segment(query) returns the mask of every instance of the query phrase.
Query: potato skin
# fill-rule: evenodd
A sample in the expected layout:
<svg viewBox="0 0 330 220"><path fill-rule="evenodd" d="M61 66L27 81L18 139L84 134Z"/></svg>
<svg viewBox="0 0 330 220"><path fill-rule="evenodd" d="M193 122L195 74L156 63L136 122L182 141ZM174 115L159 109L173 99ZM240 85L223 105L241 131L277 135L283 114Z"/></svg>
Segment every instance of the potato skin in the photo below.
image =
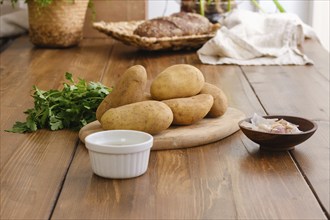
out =
<svg viewBox="0 0 330 220"><path fill-rule="evenodd" d="M108 109L118 107L124 105L141 101L145 99L144 91L147 83L147 75L146 71L144 67L140 65L135 65L126 70L120 78L118 82L111 93L107 96L105 98L100 104L97 109L96 113L96 117L99 122L102 116Z"/></svg>
<svg viewBox="0 0 330 220"><path fill-rule="evenodd" d="M165 104L161 102L157 101L143 101L134 103L122 106L115 108L111 108L105 112L101 118L101 124L103 129L108 130L120 129L137 130L146 132L151 134L155 134L160 132L168 128L171 124L173 120L173 114L170 108Z"/></svg>
<svg viewBox="0 0 330 220"><path fill-rule="evenodd" d="M208 83L205 82L205 83L200 93L201 94L209 94L213 96L214 100L213 106L211 108L208 114L207 113L207 117L211 117L213 118L222 116L226 111L228 107L228 102L227 98L225 94L221 89L216 86L212 84Z"/></svg>
<svg viewBox="0 0 330 220"><path fill-rule="evenodd" d="M145 91L142 101L153 100L150 93L146 92Z"/></svg>
<svg viewBox="0 0 330 220"><path fill-rule="evenodd" d="M173 113L173 123L171 124L178 125L189 125L194 123L204 118L207 114L211 108L213 104L213 99L212 95L208 94L200 94L198 95L186 98L179 98L166 100L162 101L164 103L168 105L171 109Z"/></svg>
<svg viewBox="0 0 330 220"><path fill-rule="evenodd" d="M150 91L151 95L154 100L164 100L176 98L180 98L194 96L200 92L204 84L205 79L201 71L197 68L191 65L185 64L176 64L178 65L173 65L167 68L163 71L155 78L151 84Z"/></svg>

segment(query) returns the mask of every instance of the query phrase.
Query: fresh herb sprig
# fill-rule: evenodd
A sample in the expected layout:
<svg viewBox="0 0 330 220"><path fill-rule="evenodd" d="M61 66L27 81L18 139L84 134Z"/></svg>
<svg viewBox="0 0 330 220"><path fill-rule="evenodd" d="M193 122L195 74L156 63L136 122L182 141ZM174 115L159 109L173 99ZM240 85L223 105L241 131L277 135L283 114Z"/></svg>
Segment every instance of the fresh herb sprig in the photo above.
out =
<svg viewBox="0 0 330 220"><path fill-rule="evenodd" d="M41 90L34 85L33 88L34 107L24 112L27 115L26 122L16 122L11 130L6 130L9 132L19 133L32 132L44 128L52 130L58 130L66 128L74 130L77 130L88 123L96 119L95 113L98 106L105 97L111 92L111 88L106 87L100 83L92 82L87 83L84 79L79 79L79 82L75 83L72 77L72 74L67 72L64 77L71 83L63 83L63 90L53 90L45 91Z"/></svg>

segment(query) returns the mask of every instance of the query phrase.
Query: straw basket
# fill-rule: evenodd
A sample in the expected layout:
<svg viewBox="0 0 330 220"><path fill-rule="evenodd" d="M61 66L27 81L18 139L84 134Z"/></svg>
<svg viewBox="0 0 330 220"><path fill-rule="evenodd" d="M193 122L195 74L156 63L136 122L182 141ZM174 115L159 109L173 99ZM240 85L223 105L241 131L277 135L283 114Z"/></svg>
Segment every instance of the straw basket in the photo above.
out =
<svg viewBox="0 0 330 220"><path fill-rule="evenodd" d="M48 6L42 7L33 1L28 1L29 19L29 33L31 42L37 46L44 47L48 47L63 48L72 46L77 45L82 38L82 34L86 11L88 6L88 0L74 0L70 1L66 0L55 0Z"/></svg>

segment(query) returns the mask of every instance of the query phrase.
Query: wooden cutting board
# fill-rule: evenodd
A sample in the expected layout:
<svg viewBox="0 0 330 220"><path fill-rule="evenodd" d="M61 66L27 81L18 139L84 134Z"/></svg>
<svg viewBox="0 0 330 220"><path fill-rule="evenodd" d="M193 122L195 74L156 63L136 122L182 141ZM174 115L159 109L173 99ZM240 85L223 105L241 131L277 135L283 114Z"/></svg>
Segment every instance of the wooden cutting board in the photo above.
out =
<svg viewBox="0 0 330 220"><path fill-rule="evenodd" d="M166 130L158 134L154 135L154 142L153 146L150 150L164 150L186 148L191 147L198 146L210 143L220 140L234 133L239 129L238 122L245 118L245 114L239 110L234 108L229 107L223 116L216 118L206 118L192 125L186 126L172 126ZM79 137L82 142L84 142L85 137L90 134L103 130L99 122L95 121L88 124L81 129L79 133Z"/></svg>

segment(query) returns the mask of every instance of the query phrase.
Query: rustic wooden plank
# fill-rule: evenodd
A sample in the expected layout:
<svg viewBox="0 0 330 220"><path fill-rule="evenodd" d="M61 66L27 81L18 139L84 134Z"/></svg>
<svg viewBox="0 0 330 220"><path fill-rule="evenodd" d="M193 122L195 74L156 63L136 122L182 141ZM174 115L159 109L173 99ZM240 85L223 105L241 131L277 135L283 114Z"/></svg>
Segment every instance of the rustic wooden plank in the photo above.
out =
<svg viewBox="0 0 330 220"><path fill-rule="evenodd" d="M315 60L315 65L309 66L284 66L280 68L276 67L242 67L255 92L261 101L268 114L275 114L294 115L311 119L316 121L319 126L318 130L314 136L291 152L308 183L319 199L328 217L330 216L329 190L330 184L329 151L329 66L326 66L328 54L323 50L317 42L307 41L305 47L305 53Z"/></svg>
<svg viewBox="0 0 330 220"><path fill-rule="evenodd" d="M311 187L315 192L323 208L327 214L328 219L330 217L329 212L330 214L330 173L329 169L330 165L329 161L330 161L330 149L329 133L330 135L329 126L329 121L317 121L318 129L314 135L315 137L306 141L294 151L291 151L291 153L297 162L299 167L306 178Z"/></svg>
<svg viewBox="0 0 330 220"><path fill-rule="evenodd" d="M292 160L288 152L276 153L259 152L257 145L248 140L240 131L221 141L207 145L190 149L152 152L147 173L140 177L126 180L112 180L99 177L93 174L90 165L87 151L84 145L80 144L69 171L53 215L52 219L149 219L227 219L231 218L254 219L327 219L316 199L299 171ZM134 49L117 43L112 52L106 73L103 77L103 82L109 84L116 81L125 68L133 64L140 64L146 66L149 82L167 66L178 63L190 63L197 66L203 71L207 81L222 87L228 96L230 105L240 109L249 114L255 112L264 113L253 91L239 67L233 66L209 66L200 64L195 54L187 52L165 53L156 53L138 52Z"/></svg>
<svg viewBox="0 0 330 220"><path fill-rule="evenodd" d="M76 137L76 132L64 131L59 131L56 136L51 134L50 131L42 131L27 135L21 146L17 147L6 141L6 135L3 136L4 140L1 145L1 149L16 147L16 149L1 170L1 219L45 219L49 217L57 198L58 193L75 149Z"/></svg>
<svg viewBox="0 0 330 220"><path fill-rule="evenodd" d="M152 152L147 173L140 177L126 180L110 180L99 177L93 174L89 164L88 153L81 144L71 167L58 203L53 216L54 219L89 219L93 218L100 219L214 219L222 218L227 219L326 219L306 183L302 182L302 177L295 167L287 153L274 153L260 152L254 144L245 140L246 150L240 139L241 134L237 133L221 142L185 150L179 150Z"/></svg>
<svg viewBox="0 0 330 220"><path fill-rule="evenodd" d="M314 68L318 70L320 74L321 74L328 80L329 80L330 56L329 52L325 50L325 48L320 44L312 40L305 40L303 44L300 48L302 52L308 55L308 57L314 61Z"/></svg>
<svg viewBox="0 0 330 220"><path fill-rule="evenodd" d="M258 97L261 101L268 114L275 115L273 114L295 115L318 120L329 120L329 99L325 98L329 93L329 81L325 80L323 76L312 66L285 66L281 67L273 66L263 67L265 66L251 67L246 66L242 68L256 93Z"/></svg>
<svg viewBox="0 0 330 220"><path fill-rule="evenodd" d="M34 48L29 42L27 38L21 38L1 54L1 138L1 204L0 219L47 219L51 214L64 179L76 148L78 137L77 132L67 130L54 132L43 130L28 134L15 134L6 132L2 129L10 129L16 120L24 120L23 111L33 106L33 99L29 96L33 84L44 90L59 88L64 81L64 75L66 71L72 72L74 76L96 81L100 79L104 70L110 47L106 47L108 40L96 41L84 41L81 46L64 50L56 49L51 50Z"/></svg>
<svg viewBox="0 0 330 220"><path fill-rule="evenodd" d="M1 96L0 109L1 114L0 115L1 120L0 127L1 131L0 135L1 143L0 165L1 169L17 146L18 145L22 144L25 138L24 135L15 135L3 132L6 129L10 129L16 120L24 120L25 116L21 113L27 108L32 107L33 103L31 101L25 102L30 98L29 96L33 80L23 68L29 65L29 56L31 51L32 45L28 43L28 38L22 38L15 41L9 49L1 53L0 71L0 82L1 88L0 92ZM12 147L4 150L3 143L7 142L12 143ZM17 92L17 88L20 88L20 92ZM37 53L38 57L41 53ZM15 75L11 72L17 73ZM20 50L19 54L16 53ZM3 97L9 97L7 98L1 98ZM6 135L6 138L3 136Z"/></svg>
<svg viewBox="0 0 330 220"><path fill-rule="evenodd" d="M1 116L1 130L10 129L16 120L24 121L26 116L22 113L28 108L33 107L33 100L30 96L32 85L36 85L43 90L47 90L53 88L59 88L65 80L64 74L68 71L74 74L75 80L79 77L83 78L89 81L98 81L105 68L105 64L110 48L106 48L107 42L111 42L111 40L102 40L102 44L96 44L91 40L85 41L86 43L80 47L73 48L66 50L56 49L48 50L35 48L29 43L28 38L20 38L7 50L1 54L1 61L0 65L1 71ZM13 135L6 133L6 137L10 139L14 146L20 146L14 141L18 141L25 135ZM7 160L7 154L14 150L14 147L2 152L0 156L1 160L1 167Z"/></svg>

